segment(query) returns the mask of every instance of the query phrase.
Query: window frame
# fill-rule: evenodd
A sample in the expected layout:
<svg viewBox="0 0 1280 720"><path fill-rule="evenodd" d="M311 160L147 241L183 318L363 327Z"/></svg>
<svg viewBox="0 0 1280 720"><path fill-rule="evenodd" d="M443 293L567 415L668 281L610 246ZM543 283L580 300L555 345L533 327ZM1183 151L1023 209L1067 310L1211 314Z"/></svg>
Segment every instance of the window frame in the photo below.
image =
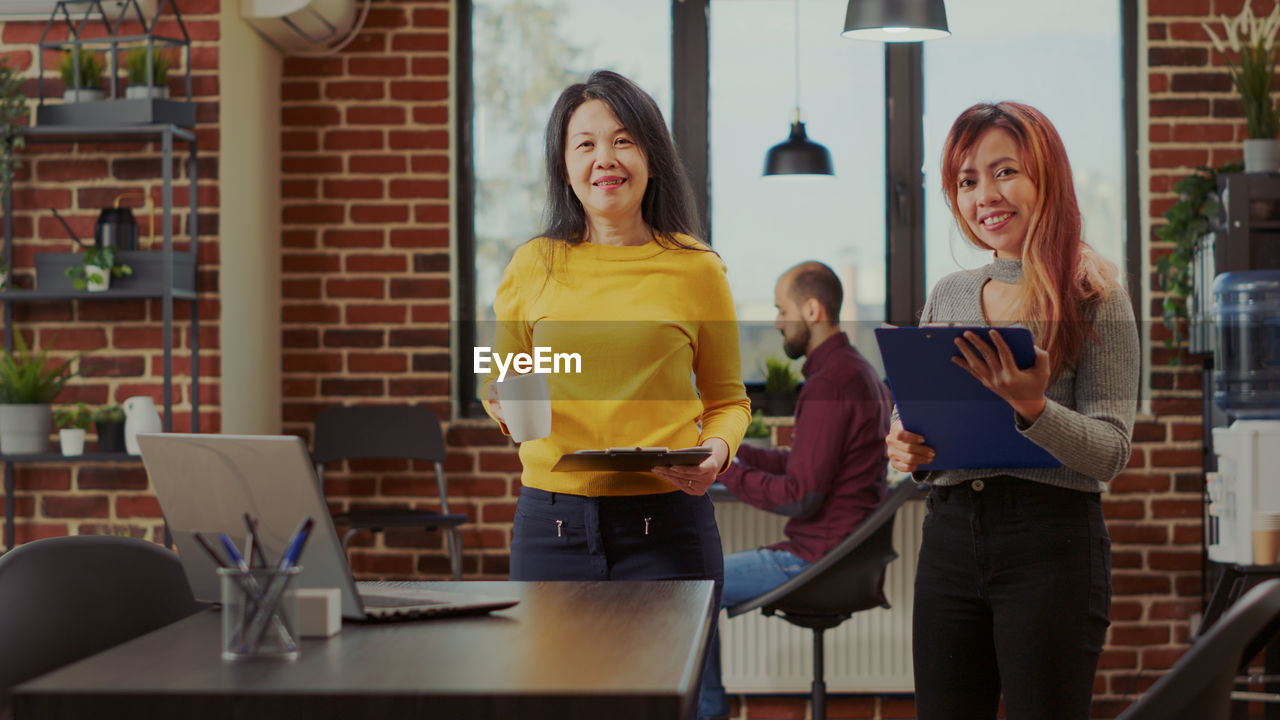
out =
<svg viewBox="0 0 1280 720"><path fill-rule="evenodd" d="M885 320L895 324L915 324L926 298L925 269L923 102L924 79L921 43L885 43L886 198L886 281ZM470 362L477 335L475 302L474 143L472 81L472 0L459 0L455 7L455 127L456 193L453 204L456 239L453 249L456 322L452 383L454 418L481 418L487 416L480 402L471 396L475 378ZM672 133L693 189L704 238L714 244L710 205L709 108L709 34L710 0L672 0ZM1120 15L1125 200L1125 272L1135 316L1140 319L1146 273L1142 258L1138 144L1138 15L1136 3L1118 0Z"/></svg>

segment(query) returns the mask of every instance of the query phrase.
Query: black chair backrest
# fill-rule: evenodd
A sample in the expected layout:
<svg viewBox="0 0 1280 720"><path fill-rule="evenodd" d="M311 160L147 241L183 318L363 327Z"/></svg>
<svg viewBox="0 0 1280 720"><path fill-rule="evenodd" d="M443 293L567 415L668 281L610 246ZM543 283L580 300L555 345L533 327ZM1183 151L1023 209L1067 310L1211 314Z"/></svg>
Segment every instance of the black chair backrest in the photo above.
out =
<svg viewBox="0 0 1280 720"><path fill-rule="evenodd" d="M172 623L205 607L194 599L181 564L175 553L150 542L121 536L73 536L38 540L18 547L0 557L0 699L16 684Z"/></svg>
<svg viewBox="0 0 1280 720"><path fill-rule="evenodd" d="M388 405L384 406L332 406L321 411L316 418L312 457L319 464L342 459L403 458L443 462L446 452L439 419L430 408L423 406Z"/></svg>
<svg viewBox="0 0 1280 720"><path fill-rule="evenodd" d="M1280 579L1272 579L1257 585L1230 607L1217 622L1198 638L1185 655L1135 703L1119 716L1118 720L1227 720L1230 716L1230 696L1235 684L1235 677L1242 664L1252 659L1280 630Z"/></svg>
<svg viewBox="0 0 1280 720"><path fill-rule="evenodd" d="M769 593L728 609L728 616L733 617L760 607L777 610L787 615L806 616L844 615L879 606L889 607L882 591L887 564L898 556L892 544L894 520L897 510L910 498L923 492L914 481L907 479L892 488L886 498L846 539L801 573Z"/></svg>

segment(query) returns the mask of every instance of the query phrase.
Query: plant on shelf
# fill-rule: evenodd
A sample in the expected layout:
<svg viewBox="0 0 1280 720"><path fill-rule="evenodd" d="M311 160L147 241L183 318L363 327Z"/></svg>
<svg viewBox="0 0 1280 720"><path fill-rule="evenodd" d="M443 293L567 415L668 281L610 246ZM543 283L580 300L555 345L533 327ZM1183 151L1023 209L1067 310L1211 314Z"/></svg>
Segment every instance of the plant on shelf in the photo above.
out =
<svg viewBox="0 0 1280 720"><path fill-rule="evenodd" d="M119 277L131 275L133 270L129 265L116 262L116 249L112 247L95 247L86 248L79 261L65 270L66 276L71 279L75 288L80 290L103 291L108 289L111 277Z"/></svg>
<svg viewBox="0 0 1280 720"><path fill-rule="evenodd" d="M1271 12L1265 18L1253 15L1252 2L1245 2L1243 9L1234 19L1221 16L1226 42L1206 23L1201 23L1214 47L1226 62L1233 83L1242 101L1249 140L1270 141L1258 146L1246 142L1246 169L1250 171L1259 170L1274 172L1280 167L1280 157L1276 153L1280 131L1280 113L1271 95L1277 60L1276 34L1280 26L1280 2L1275 3ZM1250 157L1253 146L1271 148L1271 156L1257 161L1267 164L1254 167Z"/></svg>
<svg viewBox="0 0 1280 720"><path fill-rule="evenodd" d="M1173 245L1171 252L1156 261L1156 273L1161 287L1166 293L1162 309L1162 320L1173 334L1165 340L1165 348L1173 348L1182 342L1181 328L1188 317L1187 300L1193 289L1192 265L1198 240L1210 231L1210 223L1219 213L1219 200L1217 194L1217 179L1220 174L1241 172L1241 163L1231 163L1219 168L1198 168L1190 175L1177 182L1174 187L1179 200L1164 213L1167 223L1155 230L1160 239Z"/></svg>
<svg viewBox="0 0 1280 720"><path fill-rule="evenodd" d="M765 414L775 416L790 416L794 411L796 396L796 388L799 380L798 376L792 368L790 361L771 357L765 360Z"/></svg>
<svg viewBox="0 0 1280 720"><path fill-rule="evenodd" d="M764 420L763 410L754 410L752 414L751 420L744 433L744 437L749 438L767 438L771 435L769 429Z"/></svg>
<svg viewBox="0 0 1280 720"><path fill-rule="evenodd" d="M126 97L167 97L166 76L173 63L171 55L155 49L152 54L152 73L148 77L147 68L148 49L144 46L131 48L126 55L125 62L129 83L126 93Z"/></svg>
<svg viewBox="0 0 1280 720"><path fill-rule="evenodd" d="M98 437L98 451L105 453L125 453L124 425L125 421L125 411L121 405L110 403L96 409L93 414L93 419Z"/></svg>
<svg viewBox="0 0 1280 720"><path fill-rule="evenodd" d="M51 420L51 404L75 373L72 369L72 358L60 362L49 356L47 350L35 351L28 347L21 333L14 333L14 350L5 350L0 356L0 454L44 453L47 445Z"/></svg>
<svg viewBox="0 0 1280 720"><path fill-rule="evenodd" d="M64 456L77 456L83 454L86 434L92 422L92 413L86 404L80 402L73 406L65 406L57 410L54 414L54 423L59 429L59 438L61 450Z"/></svg>
<svg viewBox="0 0 1280 720"><path fill-rule="evenodd" d="M75 54L70 50L64 50L59 70L64 84L64 100L75 101L102 99L102 80L103 65L96 52L81 48L79 54L79 62L77 67ZM80 88L80 97L76 96L76 87Z"/></svg>
<svg viewBox="0 0 1280 720"><path fill-rule="evenodd" d="M27 116L28 110L21 80L13 69L9 66L7 58L0 58L0 142L4 143L0 155L0 193L7 194L11 191L14 172L21 165L15 154L25 145L25 138L18 133L22 125L21 121Z"/></svg>

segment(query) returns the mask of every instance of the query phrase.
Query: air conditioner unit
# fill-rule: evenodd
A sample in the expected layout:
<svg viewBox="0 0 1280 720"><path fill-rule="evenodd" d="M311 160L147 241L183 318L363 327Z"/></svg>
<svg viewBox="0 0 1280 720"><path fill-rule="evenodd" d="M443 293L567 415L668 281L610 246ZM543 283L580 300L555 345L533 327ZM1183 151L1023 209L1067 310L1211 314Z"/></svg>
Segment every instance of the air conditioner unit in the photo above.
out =
<svg viewBox="0 0 1280 720"><path fill-rule="evenodd" d="M274 45L285 51L321 51L342 40L354 25L357 16L355 0L241 0L241 15L258 32Z"/></svg>
<svg viewBox="0 0 1280 720"><path fill-rule="evenodd" d="M24 20L48 20L52 15L59 0L0 0L0 22ZM118 18L122 7L126 4L126 0L102 0L102 6L109 18L113 20ZM65 7L70 11L73 22L82 18L85 10L91 6L86 2L69 2ZM157 0L138 0L138 4L145 18L149 19L153 17L157 4Z"/></svg>

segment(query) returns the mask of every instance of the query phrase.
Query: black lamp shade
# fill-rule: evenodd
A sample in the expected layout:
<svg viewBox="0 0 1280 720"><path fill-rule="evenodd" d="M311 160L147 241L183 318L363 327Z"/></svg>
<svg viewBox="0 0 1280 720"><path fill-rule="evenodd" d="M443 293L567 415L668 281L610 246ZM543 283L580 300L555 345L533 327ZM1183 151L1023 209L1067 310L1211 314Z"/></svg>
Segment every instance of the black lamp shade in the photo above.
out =
<svg viewBox="0 0 1280 720"><path fill-rule="evenodd" d="M949 36L949 32L943 0L848 0L843 37L886 42L915 42Z"/></svg>
<svg viewBox="0 0 1280 720"><path fill-rule="evenodd" d="M767 152L764 170L764 176L803 175L834 175L830 152L823 146L808 140L803 122L796 121L792 123L790 138L785 142L775 145Z"/></svg>

